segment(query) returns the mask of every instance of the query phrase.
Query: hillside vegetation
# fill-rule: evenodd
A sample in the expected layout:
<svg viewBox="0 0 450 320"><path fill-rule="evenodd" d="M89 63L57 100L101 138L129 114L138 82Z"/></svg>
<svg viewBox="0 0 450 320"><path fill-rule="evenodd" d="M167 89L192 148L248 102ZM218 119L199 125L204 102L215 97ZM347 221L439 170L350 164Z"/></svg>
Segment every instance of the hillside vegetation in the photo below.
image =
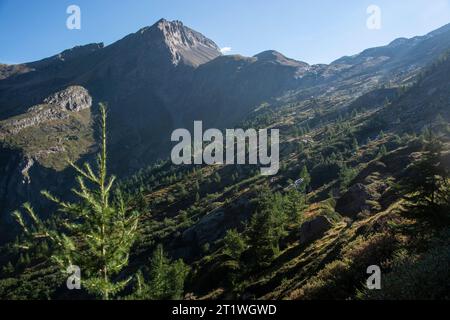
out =
<svg viewBox="0 0 450 320"><path fill-rule="evenodd" d="M139 214L138 232L127 264L117 274L115 280L129 279L117 293L116 297L122 299L389 299L449 299L450 249L450 140L449 111L450 96L445 89L450 82L442 71L450 65L445 57L404 85L377 88L366 97L353 101L342 95L347 103L330 105L326 97L296 100L296 93L274 104L266 103L256 110L241 125L245 127L262 128L272 127L281 128L281 170L275 177L263 177L256 166L173 166L169 161L162 161L116 183L114 194L122 196L127 211ZM0 285L0 297L12 299L42 299L95 298L87 291L66 291L64 278L49 258L55 249L51 242L44 240L35 243L25 251L20 248L26 236L19 236L16 241L1 248L2 266ZM367 267L378 265L382 271L382 290L366 289ZM56 227L61 223L57 214L44 223ZM301 178L301 184L293 183Z"/></svg>

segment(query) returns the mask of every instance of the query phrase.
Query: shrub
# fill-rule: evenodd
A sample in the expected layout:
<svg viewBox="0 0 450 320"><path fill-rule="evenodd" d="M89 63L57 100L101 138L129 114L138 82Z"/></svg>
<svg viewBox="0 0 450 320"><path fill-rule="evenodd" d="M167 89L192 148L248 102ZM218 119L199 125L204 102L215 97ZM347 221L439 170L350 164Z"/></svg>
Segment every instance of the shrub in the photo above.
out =
<svg viewBox="0 0 450 320"><path fill-rule="evenodd" d="M372 300L423 300L450 299L450 249L447 245L431 250L418 258L410 255L406 252L401 253L395 258L392 271L381 278L381 290L365 290L357 294L358 298Z"/></svg>

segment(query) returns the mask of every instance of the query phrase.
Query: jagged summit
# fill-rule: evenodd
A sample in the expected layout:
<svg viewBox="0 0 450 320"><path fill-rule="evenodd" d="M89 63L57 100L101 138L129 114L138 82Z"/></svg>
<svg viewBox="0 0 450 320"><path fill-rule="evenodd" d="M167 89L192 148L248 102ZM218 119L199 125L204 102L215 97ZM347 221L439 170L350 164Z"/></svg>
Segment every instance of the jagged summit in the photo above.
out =
<svg viewBox="0 0 450 320"><path fill-rule="evenodd" d="M137 36L145 37L146 41L167 47L171 55L172 63L176 65L182 63L196 67L209 61L221 55L220 49L217 44L200 33L186 26L179 20L169 21L165 19L161 19L154 24L155 25L143 28L137 32Z"/></svg>

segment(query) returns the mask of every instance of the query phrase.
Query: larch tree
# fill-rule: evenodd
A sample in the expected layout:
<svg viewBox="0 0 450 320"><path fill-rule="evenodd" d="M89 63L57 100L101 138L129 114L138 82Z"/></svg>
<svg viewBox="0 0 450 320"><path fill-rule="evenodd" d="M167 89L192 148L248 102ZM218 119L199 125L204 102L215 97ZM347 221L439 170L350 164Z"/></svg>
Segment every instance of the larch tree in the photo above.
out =
<svg viewBox="0 0 450 320"><path fill-rule="evenodd" d="M90 293L101 299L108 300L114 297L126 286L130 278L122 279L116 281L116 277L128 263L130 252L138 231L138 217L137 212L128 210L123 199L119 196L113 197L112 193L115 177L107 175L106 107L100 103L101 127L101 151L98 156L96 171L87 163L80 167L73 163L69 163L78 173L77 181L78 187L72 191L80 200L76 202L66 202L62 201L46 191L41 192L45 197L57 205L58 211L61 214L58 225L54 226L46 221L41 220L29 203L23 205L25 216L19 211L14 212L14 216L25 232L27 241L21 246L25 249L29 248L38 240L49 242L52 252L51 258L66 274L74 265L81 269L81 285Z"/></svg>

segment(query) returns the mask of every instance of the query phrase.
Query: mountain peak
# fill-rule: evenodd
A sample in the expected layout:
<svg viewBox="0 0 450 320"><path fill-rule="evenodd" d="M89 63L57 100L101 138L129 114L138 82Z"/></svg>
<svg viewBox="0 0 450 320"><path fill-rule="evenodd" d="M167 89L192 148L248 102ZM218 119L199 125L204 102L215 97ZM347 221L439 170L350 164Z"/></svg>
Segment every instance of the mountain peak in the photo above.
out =
<svg viewBox="0 0 450 320"><path fill-rule="evenodd" d="M152 26L141 29L138 33L149 35L149 41L162 41L164 45L168 48L172 57L172 62L175 66L181 63L196 67L209 61L221 55L220 48L214 42L198 32L186 26L180 20L170 21L163 18L159 20Z"/></svg>
<svg viewBox="0 0 450 320"><path fill-rule="evenodd" d="M164 18L159 19L154 25L155 26L165 26L169 25L182 27L184 26L183 22L179 20L175 20L171 21Z"/></svg>
<svg viewBox="0 0 450 320"><path fill-rule="evenodd" d="M258 59L258 61L269 62L280 64L293 66L302 67L309 66L306 63L292 59L288 58L279 52L274 50L267 50L256 55L253 57Z"/></svg>

